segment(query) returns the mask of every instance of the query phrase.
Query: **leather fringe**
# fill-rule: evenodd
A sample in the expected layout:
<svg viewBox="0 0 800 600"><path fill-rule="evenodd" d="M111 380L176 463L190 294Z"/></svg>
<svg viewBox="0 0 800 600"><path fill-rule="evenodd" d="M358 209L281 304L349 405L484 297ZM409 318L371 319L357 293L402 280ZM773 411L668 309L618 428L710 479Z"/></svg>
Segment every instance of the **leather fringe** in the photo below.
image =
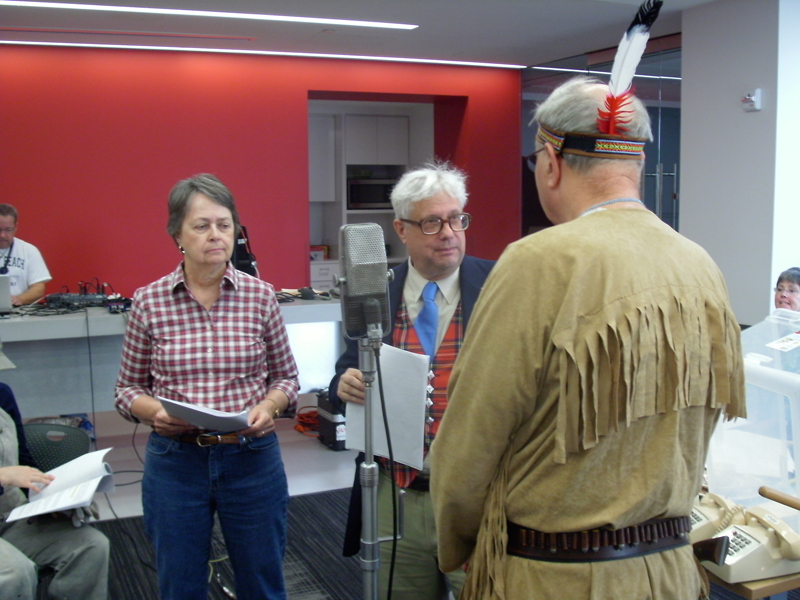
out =
<svg viewBox="0 0 800 600"><path fill-rule="evenodd" d="M619 317L619 301L604 308L600 313L583 317L571 328L554 334L560 377L560 395L557 419L555 461L564 464L568 454L594 447L600 439L641 418L694 406L706 406L723 409L726 419L746 416L743 382L740 329L732 313L701 298L689 299L672 297L670 307L657 303L631 307Z"/></svg>
<svg viewBox="0 0 800 600"><path fill-rule="evenodd" d="M507 498L508 473L513 451L513 439L512 439L495 477L490 486L474 551L470 559L467 577L458 600L506 600L502 567L506 554L507 538L507 522L505 510L505 502Z"/></svg>

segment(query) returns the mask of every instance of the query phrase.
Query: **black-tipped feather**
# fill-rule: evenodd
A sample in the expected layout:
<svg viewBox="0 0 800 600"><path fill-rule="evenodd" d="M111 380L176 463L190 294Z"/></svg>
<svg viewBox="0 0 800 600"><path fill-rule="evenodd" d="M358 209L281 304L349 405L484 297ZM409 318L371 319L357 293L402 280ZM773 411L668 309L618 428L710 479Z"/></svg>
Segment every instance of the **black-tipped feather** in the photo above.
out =
<svg viewBox="0 0 800 600"><path fill-rule="evenodd" d="M630 33L633 28L637 26L643 26L645 31L648 31L658 17L663 1L664 0L645 0L639 8L634 19L626 32Z"/></svg>

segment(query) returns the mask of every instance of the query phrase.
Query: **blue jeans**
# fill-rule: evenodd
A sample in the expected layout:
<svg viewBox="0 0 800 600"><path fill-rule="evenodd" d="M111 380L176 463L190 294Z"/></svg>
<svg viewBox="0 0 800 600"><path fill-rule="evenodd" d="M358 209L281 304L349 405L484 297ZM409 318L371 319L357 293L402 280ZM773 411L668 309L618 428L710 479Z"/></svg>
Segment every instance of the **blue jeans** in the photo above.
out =
<svg viewBox="0 0 800 600"><path fill-rule="evenodd" d="M155 547L161 600L194 600L207 598L211 536L216 511L235 576L237 597L244 600L286 600L282 565L285 550L288 489L277 437L274 433L263 438L243 438L240 444L223 444L206 447L176 441L153 432L148 441L142 490L145 528Z"/></svg>

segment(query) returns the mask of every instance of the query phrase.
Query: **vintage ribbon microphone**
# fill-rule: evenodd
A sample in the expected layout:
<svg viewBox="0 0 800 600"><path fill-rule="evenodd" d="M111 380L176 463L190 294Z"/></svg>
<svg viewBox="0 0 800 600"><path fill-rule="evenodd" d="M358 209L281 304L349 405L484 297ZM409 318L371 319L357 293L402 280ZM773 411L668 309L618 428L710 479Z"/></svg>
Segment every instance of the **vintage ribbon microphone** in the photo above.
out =
<svg viewBox="0 0 800 600"><path fill-rule="evenodd" d="M359 341L359 369L362 373L365 385L365 458L359 469L359 474L362 491L362 529L360 558L363 577L365 599L377 599L380 562L377 515L378 466L374 458L372 423L373 402L372 398L376 373L376 356L379 352L383 337L390 329L388 283L393 277L393 272L388 270L382 227L374 223L360 223L341 226L339 238L340 243L339 276L336 281L340 288L343 334L349 339Z"/></svg>

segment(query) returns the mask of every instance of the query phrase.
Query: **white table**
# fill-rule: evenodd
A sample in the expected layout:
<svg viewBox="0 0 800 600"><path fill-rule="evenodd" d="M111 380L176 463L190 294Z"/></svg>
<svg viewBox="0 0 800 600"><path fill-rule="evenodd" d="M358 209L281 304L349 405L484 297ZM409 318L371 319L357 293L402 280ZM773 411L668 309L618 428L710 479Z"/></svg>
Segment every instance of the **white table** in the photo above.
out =
<svg viewBox="0 0 800 600"><path fill-rule="evenodd" d="M15 315L0 318L0 337L5 355L16 365L16 369L0 371L0 381L9 384L14 391L24 418L113 410L115 381L118 373L127 314L112 314L105 308L96 307L69 314L45 316ZM301 392L308 392L327 386L334 371L334 364L342 350L340 305L338 301L298 300L281 305L290 341L300 373Z"/></svg>

